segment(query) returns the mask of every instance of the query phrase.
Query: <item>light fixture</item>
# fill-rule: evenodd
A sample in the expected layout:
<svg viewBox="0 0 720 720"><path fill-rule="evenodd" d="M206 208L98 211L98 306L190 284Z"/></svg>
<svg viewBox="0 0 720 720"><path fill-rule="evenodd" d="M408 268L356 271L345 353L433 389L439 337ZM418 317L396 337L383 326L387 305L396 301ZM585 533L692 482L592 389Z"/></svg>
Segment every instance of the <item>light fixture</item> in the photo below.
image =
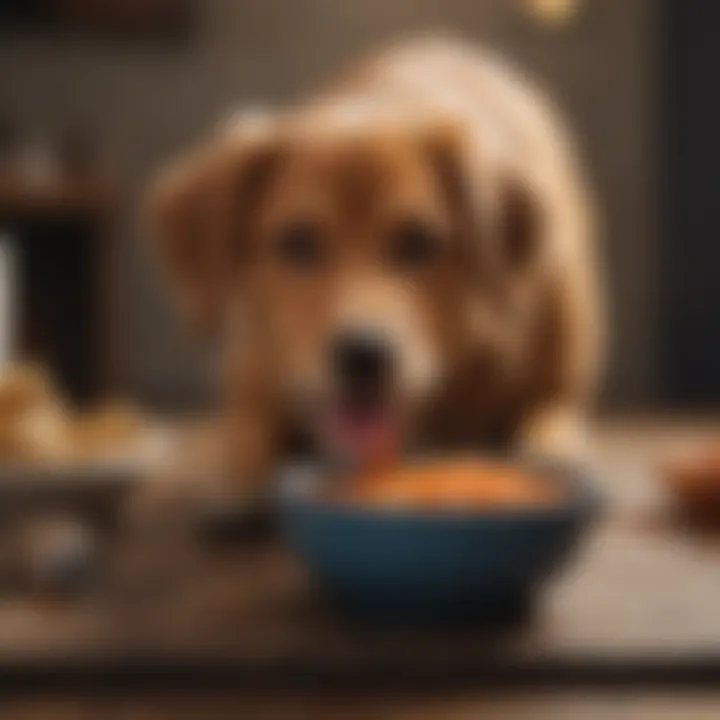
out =
<svg viewBox="0 0 720 720"><path fill-rule="evenodd" d="M559 27L567 25L578 15L581 4L581 0L520 0L521 6L525 13L531 17L534 21L546 26Z"/></svg>

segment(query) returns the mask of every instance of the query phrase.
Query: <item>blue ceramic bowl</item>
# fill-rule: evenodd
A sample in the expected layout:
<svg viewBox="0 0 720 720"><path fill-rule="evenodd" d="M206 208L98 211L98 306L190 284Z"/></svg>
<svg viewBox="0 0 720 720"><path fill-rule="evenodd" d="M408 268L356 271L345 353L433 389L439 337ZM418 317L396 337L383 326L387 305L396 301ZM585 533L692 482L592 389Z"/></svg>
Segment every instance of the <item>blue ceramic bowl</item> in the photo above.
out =
<svg viewBox="0 0 720 720"><path fill-rule="evenodd" d="M590 483L581 473L563 470L534 469L562 487L561 500L549 507L511 509L466 509L435 511L357 506L325 498L320 491L327 476L313 467L292 468L282 474L280 486L280 524L289 542L317 582L344 610L389 619L441 621L509 619L530 608L537 589L564 564L600 507Z"/></svg>

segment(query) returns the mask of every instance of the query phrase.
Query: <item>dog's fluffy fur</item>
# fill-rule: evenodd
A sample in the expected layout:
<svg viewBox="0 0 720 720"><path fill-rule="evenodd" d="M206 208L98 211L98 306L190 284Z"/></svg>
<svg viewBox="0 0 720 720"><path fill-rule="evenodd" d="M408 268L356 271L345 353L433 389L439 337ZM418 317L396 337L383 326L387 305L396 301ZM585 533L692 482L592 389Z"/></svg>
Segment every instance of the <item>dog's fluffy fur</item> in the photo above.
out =
<svg viewBox="0 0 720 720"><path fill-rule="evenodd" d="M282 443L290 429L312 430L333 394L327 347L336 329L356 324L378 328L391 339L397 359L392 396L404 433L423 444L479 446L515 440L522 448L552 454L574 452L585 411L597 375L601 337L597 285L593 209L575 149L554 110L528 82L496 58L453 41L423 40L401 46L363 62L307 103L291 111L242 114L161 177L151 203L156 238L164 266L194 323L220 333L224 340L228 448L234 475L249 483L264 478L282 452ZM309 220L322 242L322 267L299 270L281 259L277 240L288 226ZM426 265L409 269L393 266L392 244L407 218L429 229L438 247Z"/></svg>

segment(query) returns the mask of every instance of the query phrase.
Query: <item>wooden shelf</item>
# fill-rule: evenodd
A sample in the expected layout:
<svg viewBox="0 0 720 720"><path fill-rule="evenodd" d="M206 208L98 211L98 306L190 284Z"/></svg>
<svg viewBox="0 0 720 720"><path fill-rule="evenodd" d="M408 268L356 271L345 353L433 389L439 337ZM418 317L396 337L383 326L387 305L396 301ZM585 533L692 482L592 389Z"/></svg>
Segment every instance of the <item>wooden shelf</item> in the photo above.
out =
<svg viewBox="0 0 720 720"><path fill-rule="evenodd" d="M0 214L6 215L57 214L92 215L104 213L110 206L113 196L112 187L107 175L95 170L61 177L44 182L33 182L16 170L3 168L0 172Z"/></svg>

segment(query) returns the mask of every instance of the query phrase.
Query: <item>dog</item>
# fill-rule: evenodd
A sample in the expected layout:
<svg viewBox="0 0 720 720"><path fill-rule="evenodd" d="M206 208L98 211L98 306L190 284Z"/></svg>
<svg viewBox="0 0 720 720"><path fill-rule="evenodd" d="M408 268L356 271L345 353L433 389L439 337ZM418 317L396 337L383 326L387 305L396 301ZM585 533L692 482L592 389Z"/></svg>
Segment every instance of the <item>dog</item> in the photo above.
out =
<svg viewBox="0 0 720 720"><path fill-rule="evenodd" d="M295 109L242 113L202 142L196 150L161 174L151 198L152 239L177 297L194 326L219 339L223 346L223 423L228 474L240 488L259 489L281 459L292 437L304 437L322 450L361 462L412 449L488 448L564 457L577 453L601 366L604 323L599 289L595 206L575 147L556 110L528 80L495 55L453 39L422 39L406 42L363 60Z"/></svg>

